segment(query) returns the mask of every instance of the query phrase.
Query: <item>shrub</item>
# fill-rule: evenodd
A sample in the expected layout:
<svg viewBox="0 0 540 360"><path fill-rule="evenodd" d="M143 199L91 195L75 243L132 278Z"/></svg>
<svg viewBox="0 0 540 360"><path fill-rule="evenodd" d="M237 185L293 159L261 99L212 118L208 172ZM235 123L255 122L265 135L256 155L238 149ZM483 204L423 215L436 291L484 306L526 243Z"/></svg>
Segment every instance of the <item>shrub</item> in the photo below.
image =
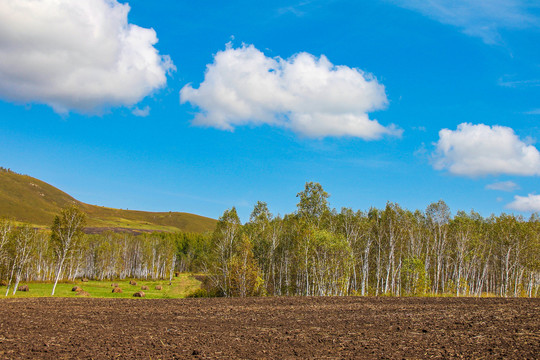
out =
<svg viewBox="0 0 540 360"><path fill-rule="evenodd" d="M200 288L190 292L188 295L185 296L188 298L205 298L210 297L207 290L205 289Z"/></svg>

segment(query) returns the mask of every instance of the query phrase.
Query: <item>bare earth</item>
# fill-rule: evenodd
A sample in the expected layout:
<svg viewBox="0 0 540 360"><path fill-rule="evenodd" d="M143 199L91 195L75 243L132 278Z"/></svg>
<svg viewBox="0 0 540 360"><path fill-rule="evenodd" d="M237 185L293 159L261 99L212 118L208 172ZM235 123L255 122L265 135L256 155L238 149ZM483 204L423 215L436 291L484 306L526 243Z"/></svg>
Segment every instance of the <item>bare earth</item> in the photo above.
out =
<svg viewBox="0 0 540 360"><path fill-rule="evenodd" d="M147 359L203 358L249 359L278 358L356 359L361 358L490 358L540 359L540 299L410 298L321 297L317 298L286 297L230 299L132 300L79 298L75 299L43 298L0 300L0 359L72 359L134 358Z"/></svg>

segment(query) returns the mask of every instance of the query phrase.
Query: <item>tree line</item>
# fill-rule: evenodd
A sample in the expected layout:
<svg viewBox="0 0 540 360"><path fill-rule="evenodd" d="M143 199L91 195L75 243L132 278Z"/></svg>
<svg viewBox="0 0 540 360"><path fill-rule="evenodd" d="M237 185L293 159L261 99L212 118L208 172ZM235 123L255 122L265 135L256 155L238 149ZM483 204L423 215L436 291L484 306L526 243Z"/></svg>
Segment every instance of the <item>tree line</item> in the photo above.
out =
<svg viewBox="0 0 540 360"><path fill-rule="evenodd" d="M448 206L442 201L430 204L425 211L409 211L394 203L387 203L384 209L371 208L367 211L355 211L349 208L330 209L327 194L318 183L307 183L304 190L298 194L297 212L283 216L273 216L264 201L256 204L248 222L242 225L234 207L224 212L212 236L206 269L214 291L225 296L276 295L322 296L331 295L394 295L515 296L537 297L540 289L540 217L535 213L527 220L520 216L503 214L486 218L473 211L469 213L461 211L452 217Z"/></svg>
<svg viewBox="0 0 540 360"><path fill-rule="evenodd" d="M283 216L273 216L265 202L257 202L247 223L242 224L234 207L225 211L219 220L213 233L157 233L136 235L125 233L84 234L85 215L75 207L65 209L56 218L48 232L0 219L0 281L6 285L6 294L15 292L20 281L49 281L54 282L87 278L99 280L133 278L156 279L171 279L175 272L205 273L206 279L202 296L275 296L290 295L313 296L354 295L430 296L439 295L468 296L517 296L538 297L540 288L540 217L535 213L528 219L506 213L485 218L473 211L468 213L460 211L452 217L449 207L442 201L432 203L424 210L409 211L390 201L383 209L372 208L366 211L343 208L339 211L330 208L327 194L320 184L309 182L298 195L297 211Z"/></svg>
<svg viewBox="0 0 540 360"><path fill-rule="evenodd" d="M132 278L147 279L171 279L176 269L186 269L197 262L189 258L189 251L186 247L186 256L179 256L178 249L182 249L190 242L196 242L203 235L185 233L175 234L157 233L136 235L132 234L107 232L102 234L90 235L84 233L85 214L76 207L70 207L63 210L55 219L49 230L39 230L27 224L16 224L6 219L0 220L0 282L6 286L6 297L10 292L14 295L21 281L53 281L52 296L59 281L72 281L83 278L99 280Z"/></svg>

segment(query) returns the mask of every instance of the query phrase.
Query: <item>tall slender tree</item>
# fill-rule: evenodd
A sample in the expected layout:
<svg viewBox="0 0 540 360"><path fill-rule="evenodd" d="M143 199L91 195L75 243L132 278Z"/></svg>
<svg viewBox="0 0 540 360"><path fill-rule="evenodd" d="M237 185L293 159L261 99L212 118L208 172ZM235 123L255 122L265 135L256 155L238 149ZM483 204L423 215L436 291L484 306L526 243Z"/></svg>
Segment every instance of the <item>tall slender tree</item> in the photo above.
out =
<svg viewBox="0 0 540 360"><path fill-rule="evenodd" d="M322 187L319 183L311 182L306 182L304 190L296 195L300 199L297 205L299 217L309 224L319 226L322 216L327 212L329 212L328 199L329 195Z"/></svg>
<svg viewBox="0 0 540 360"><path fill-rule="evenodd" d="M57 283L62 272L65 261L78 246L80 241L84 234L83 232L86 216L77 206L71 206L61 211L61 214L55 217L51 230L51 242L54 248L57 260L57 269L51 296L54 296Z"/></svg>
<svg viewBox="0 0 540 360"><path fill-rule="evenodd" d="M241 238L241 223L235 207L230 210L226 210L219 220L212 237L212 248L209 261L207 263L207 270L212 281L222 294L228 297L231 296L231 261L235 254Z"/></svg>

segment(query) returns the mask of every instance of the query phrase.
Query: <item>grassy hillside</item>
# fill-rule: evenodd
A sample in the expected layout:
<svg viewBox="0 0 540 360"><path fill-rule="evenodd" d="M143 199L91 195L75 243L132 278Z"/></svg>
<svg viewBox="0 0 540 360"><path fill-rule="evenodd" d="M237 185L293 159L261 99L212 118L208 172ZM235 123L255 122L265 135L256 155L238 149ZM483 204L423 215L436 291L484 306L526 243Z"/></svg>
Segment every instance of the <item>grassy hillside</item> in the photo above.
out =
<svg viewBox="0 0 540 360"><path fill-rule="evenodd" d="M83 203L51 185L27 175L22 175L0 168L0 217L4 217L18 221L30 223L39 226L50 226L54 218L63 208L72 204L77 204L88 215L87 224L90 232L99 232L106 229L130 231L176 231L203 232L213 230L216 220L188 213L170 212L149 212L130 210L124 210L102 207Z"/></svg>

